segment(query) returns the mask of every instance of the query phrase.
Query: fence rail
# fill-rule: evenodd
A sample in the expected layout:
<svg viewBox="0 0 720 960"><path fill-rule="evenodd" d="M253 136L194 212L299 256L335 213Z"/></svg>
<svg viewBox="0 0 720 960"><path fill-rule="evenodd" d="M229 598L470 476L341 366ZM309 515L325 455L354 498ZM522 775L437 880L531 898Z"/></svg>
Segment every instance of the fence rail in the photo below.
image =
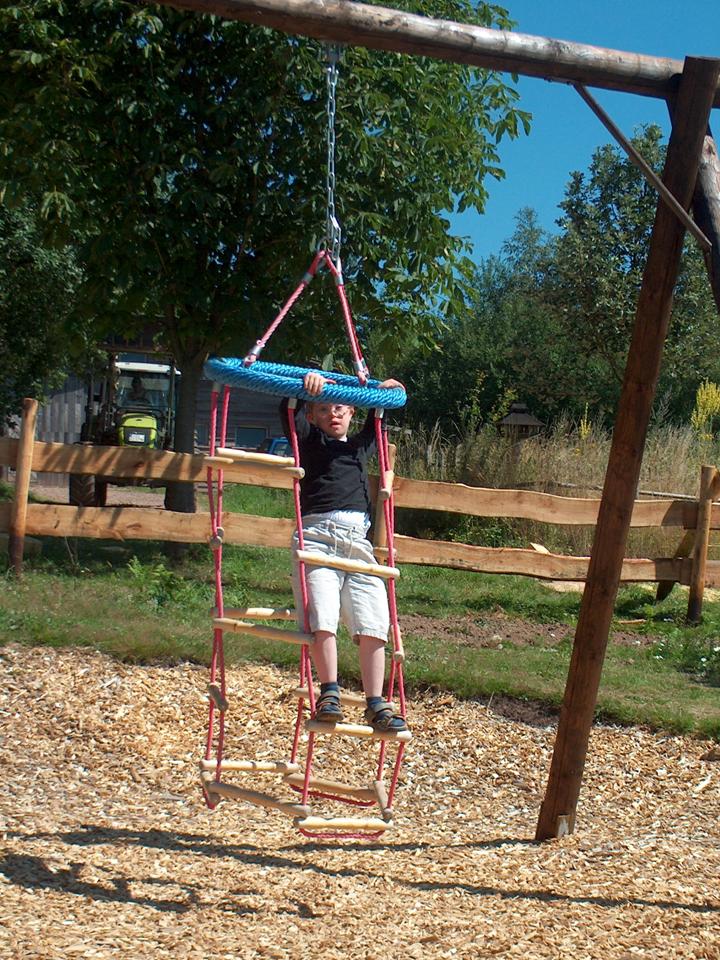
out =
<svg viewBox="0 0 720 960"><path fill-rule="evenodd" d="M208 513L184 514L148 507L85 507L27 503L27 490L17 489L14 503L0 504L0 532L10 531L10 541L15 544L15 569L21 573L22 555L17 559L17 543L26 535L124 540L138 539L201 543L208 539L210 526ZM29 486L28 465L37 472L88 474L129 479L202 482L207 478L208 462L205 456L139 449L89 446L33 441L31 415L27 416L19 439L0 438L0 463L15 468L24 463L22 484ZM720 529L720 504L713 503L719 476L714 467L708 469L699 500L673 499L635 501L631 526L675 528L685 532L675 557L623 560L620 577L622 582L654 582L695 586L695 601L705 586L720 587L720 561L707 561L708 531ZM548 524L595 525L601 500L560 496L525 490L497 490L440 482L394 477L395 507L453 512L482 517L524 519ZM494 548L401 536L395 536L399 563L429 565L497 574L517 574L550 580L585 581L589 558L553 554L536 549ZM289 543L294 521L228 513L222 517L227 544L286 547ZM223 465L225 481L290 489L293 478L263 464L239 462ZM381 540L376 550L382 558L386 552ZM702 584L695 582L702 566ZM370 478L375 493L378 478ZM695 535L700 514L700 537ZM700 617L697 601L693 618Z"/></svg>
<svg viewBox="0 0 720 960"><path fill-rule="evenodd" d="M452 512L482 517L524 519L552 524L573 525L595 525L601 499L565 497L533 491L483 488L454 483L415 480L396 476L393 485L396 507ZM131 479L205 482L208 465L205 456L123 447L97 447L35 441L33 445L32 469L39 472L89 474ZM632 527L672 527L695 529L699 502L682 498L673 499L636 501L631 520ZM267 465L237 463L224 465L224 475L227 482L291 489L292 478ZM0 437L0 463L15 467L20 440ZM713 504L710 529L720 529L720 504ZM377 477L372 477L373 488L377 487Z"/></svg>

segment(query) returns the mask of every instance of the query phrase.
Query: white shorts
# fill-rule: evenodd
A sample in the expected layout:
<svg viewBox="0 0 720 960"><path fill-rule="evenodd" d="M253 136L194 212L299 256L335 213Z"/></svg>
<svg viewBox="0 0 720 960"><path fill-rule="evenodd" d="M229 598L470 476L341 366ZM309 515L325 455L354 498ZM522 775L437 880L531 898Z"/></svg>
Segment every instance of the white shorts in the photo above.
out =
<svg viewBox="0 0 720 960"><path fill-rule="evenodd" d="M360 573L349 573L331 568L306 564L305 568L308 597L309 632L325 631L336 635L340 617L354 639L361 634L379 638L386 642L389 629L389 610L385 584L381 578ZM304 548L314 553L322 553L329 556L376 563L371 544L367 539L365 525L349 525L328 520L314 520L308 518L310 522L303 525ZM294 559L293 567L293 586L299 629L304 629L302 600L298 562ZM296 530L292 542L293 558L300 542Z"/></svg>

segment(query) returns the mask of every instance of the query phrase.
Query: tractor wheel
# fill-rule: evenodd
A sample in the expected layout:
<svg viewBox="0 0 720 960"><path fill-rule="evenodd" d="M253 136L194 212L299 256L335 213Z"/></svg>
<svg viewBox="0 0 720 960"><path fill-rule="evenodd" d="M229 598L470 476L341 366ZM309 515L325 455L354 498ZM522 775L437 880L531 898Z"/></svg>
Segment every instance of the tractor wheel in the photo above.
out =
<svg viewBox="0 0 720 960"><path fill-rule="evenodd" d="M108 482L105 478L95 477L95 506L100 507L106 506L107 500Z"/></svg>
<svg viewBox="0 0 720 960"><path fill-rule="evenodd" d="M82 507L96 505L96 492L95 477L92 475L85 475L71 474L69 480L69 504Z"/></svg>

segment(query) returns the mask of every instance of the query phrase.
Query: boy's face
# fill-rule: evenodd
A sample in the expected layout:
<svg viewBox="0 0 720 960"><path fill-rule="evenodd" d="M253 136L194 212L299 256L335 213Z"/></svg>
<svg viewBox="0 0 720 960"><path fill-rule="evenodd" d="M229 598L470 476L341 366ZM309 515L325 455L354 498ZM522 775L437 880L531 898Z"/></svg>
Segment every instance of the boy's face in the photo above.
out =
<svg viewBox="0 0 720 960"><path fill-rule="evenodd" d="M312 403L309 419L328 436L335 439L344 439L347 434L354 411L354 406L338 403Z"/></svg>

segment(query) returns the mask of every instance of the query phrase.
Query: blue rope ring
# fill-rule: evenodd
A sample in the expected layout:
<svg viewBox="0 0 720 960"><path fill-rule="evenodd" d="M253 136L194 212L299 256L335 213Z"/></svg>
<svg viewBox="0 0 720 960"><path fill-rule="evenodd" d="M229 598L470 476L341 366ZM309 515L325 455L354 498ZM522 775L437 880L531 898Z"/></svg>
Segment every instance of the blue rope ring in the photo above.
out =
<svg viewBox="0 0 720 960"><path fill-rule="evenodd" d="M344 403L359 407L397 409L404 406L407 398L405 390L398 388L379 388L380 380L369 380L365 386L360 386L356 376L301 367L258 361L246 367L240 358L211 358L205 363L204 372L206 378L217 383L248 389L283 397L294 397L308 401ZM306 373L317 373L334 382L327 384L319 395L310 395L303 389L303 381Z"/></svg>

